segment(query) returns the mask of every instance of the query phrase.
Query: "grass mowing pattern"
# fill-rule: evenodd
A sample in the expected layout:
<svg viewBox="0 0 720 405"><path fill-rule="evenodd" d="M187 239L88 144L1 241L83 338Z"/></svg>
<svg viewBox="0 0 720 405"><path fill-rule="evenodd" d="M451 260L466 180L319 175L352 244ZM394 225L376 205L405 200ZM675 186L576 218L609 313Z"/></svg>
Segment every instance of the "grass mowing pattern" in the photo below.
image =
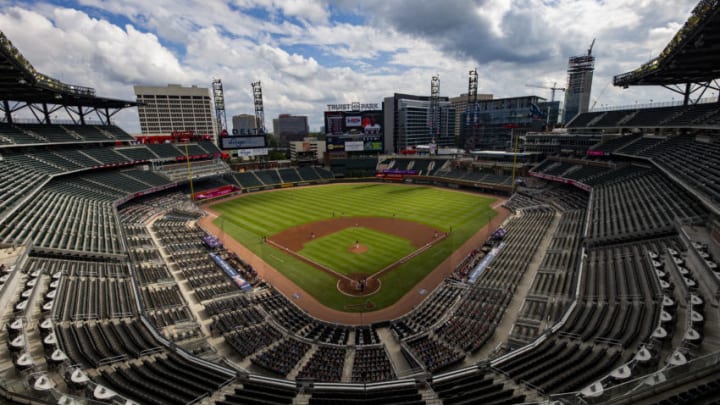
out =
<svg viewBox="0 0 720 405"><path fill-rule="evenodd" d="M324 186L287 189L264 193L250 194L237 199L212 205L212 209L222 215L213 222L226 233L258 255L308 293L330 308L346 311L345 305L356 305L371 300L377 309L393 304L438 265L496 214L490 207L494 199L474 194L458 192L446 189L409 185L371 183L367 184L337 184ZM379 292L367 298L357 298L349 297L337 291L335 278L311 266L262 243L261 238L301 224L330 218L334 215L392 217L418 222L446 231L452 230L449 237L437 244L432 248L385 275L381 279L383 286Z"/></svg>
<svg viewBox="0 0 720 405"><path fill-rule="evenodd" d="M299 253L342 274L364 273L369 276L416 250L407 240L363 227L351 227L339 232L305 243L304 247ZM368 247L367 252L360 254L353 253L348 250L356 241Z"/></svg>

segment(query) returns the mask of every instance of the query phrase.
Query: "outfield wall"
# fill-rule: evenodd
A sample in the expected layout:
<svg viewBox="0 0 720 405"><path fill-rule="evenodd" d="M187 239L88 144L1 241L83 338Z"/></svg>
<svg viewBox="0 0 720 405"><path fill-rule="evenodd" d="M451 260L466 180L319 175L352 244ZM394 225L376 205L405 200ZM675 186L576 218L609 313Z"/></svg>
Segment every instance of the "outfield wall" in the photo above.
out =
<svg viewBox="0 0 720 405"><path fill-rule="evenodd" d="M295 187L318 185L353 183L366 183L370 182L379 183L408 184L426 185L487 194L510 197L514 189L510 186L497 184L483 183L477 183L430 176L407 176L402 179L394 179L370 177L327 179L289 183L283 183L246 188L235 191L231 193L204 199L202 203L214 202L241 194L262 191L267 191Z"/></svg>

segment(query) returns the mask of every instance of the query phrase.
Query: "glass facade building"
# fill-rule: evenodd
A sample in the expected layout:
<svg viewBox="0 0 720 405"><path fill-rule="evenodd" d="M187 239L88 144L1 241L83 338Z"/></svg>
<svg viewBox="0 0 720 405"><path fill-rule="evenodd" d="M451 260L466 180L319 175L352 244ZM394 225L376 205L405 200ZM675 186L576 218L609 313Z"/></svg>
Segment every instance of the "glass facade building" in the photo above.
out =
<svg viewBox="0 0 720 405"><path fill-rule="evenodd" d="M439 112L434 116L439 118L439 125L432 124L432 119L430 97L401 94L396 94L392 97L386 98L383 105L385 117L385 144L387 153L397 153L403 150L411 149L418 145L428 145L434 142L439 147L454 147L456 143L455 131L456 119L456 108L450 104L448 97L441 97L439 101Z"/></svg>
<svg viewBox="0 0 720 405"><path fill-rule="evenodd" d="M469 150L504 150L509 151L513 149L512 135L521 136L530 131L541 131L553 126L558 121L559 107L559 101L547 102L544 98L537 96L523 96L519 97L477 101L477 108L470 106L462 113L462 126L460 143L459 147Z"/></svg>

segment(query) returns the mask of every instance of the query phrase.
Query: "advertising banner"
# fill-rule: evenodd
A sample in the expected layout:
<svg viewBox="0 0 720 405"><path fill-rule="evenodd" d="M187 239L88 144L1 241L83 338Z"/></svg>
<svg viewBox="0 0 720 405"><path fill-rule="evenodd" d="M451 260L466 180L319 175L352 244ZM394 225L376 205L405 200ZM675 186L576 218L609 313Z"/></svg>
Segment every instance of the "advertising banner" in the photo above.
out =
<svg viewBox="0 0 720 405"><path fill-rule="evenodd" d="M363 151L364 149L364 142L362 141L347 141L344 146L345 150L345 151L349 152L354 151Z"/></svg>
<svg viewBox="0 0 720 405"><path fill-rule="evenodd" d="M257 148L255 149L238 149L237 152L237 156L240 157L263 156L269 155L268 154L268 148Z"/></svg>
<svg viewBox="0 0 720 405"><path fill-rule="evenodd" d="M369 110L367 111L327 111L324 113L326 138L326 152L382 152L384 149L383 114L383 110Z"/></svg>
<svg viewBox="0 0 720 405"><path fill-rule="evenodd" d="M228 149L237 149L260 148L267 148L265 136L233 136L231 137L221 137L221 149L227 150Z"/></svg>
<svg viewBox="0 0 720 405"><path fill-rule="evenodd" d="M359 115L354 116L356 115L351 116L347 115L345 117L345 123L346 127L361 127L362 125L362 117Z"/></svg>

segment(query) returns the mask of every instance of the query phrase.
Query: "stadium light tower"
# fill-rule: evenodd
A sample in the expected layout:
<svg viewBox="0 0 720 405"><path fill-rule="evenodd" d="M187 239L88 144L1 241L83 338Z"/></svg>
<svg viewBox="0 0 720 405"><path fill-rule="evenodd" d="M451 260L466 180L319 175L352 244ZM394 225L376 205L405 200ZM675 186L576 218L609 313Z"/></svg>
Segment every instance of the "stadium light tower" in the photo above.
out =
<svg viewBox="0 0 720 405"><path fill-rule="evenodd" d="M220 79L214 79L212 84L214 104L215 106L216 120L218 136L222 136L222 135L227 129L226 113L225 108L224 95L222 83Z"/></svg>
<svg viewBox="0 0 720 405"><path fill-rule="evenodd" d="M472 131L471 138L466 142L465 147L471 149L475 147L477 143L477 130L479 118L479 107L477 99L478 81L477 69L469 70L468 83L468 92L466 106L466 127L470 127L472 124ZM471 115L473 116L471 121Z"/></svg>
<svg viewBox="0 0 720 405"><path fill-rule="evenodd" d="M262 93L261 82L257 81L252 83L255 112L255 128L256 134L260 135L265 133L264 116L264 111Z"/></svg>
<svg viewBox="0 0 720 405"><path fill-rule="evenodd" d="M439 135L440 131L440 102L439 104L440 82L439 75L435 74L431 79L431 88L430 107L428 117L428 123L429 131L431 135Z"/></svg>

